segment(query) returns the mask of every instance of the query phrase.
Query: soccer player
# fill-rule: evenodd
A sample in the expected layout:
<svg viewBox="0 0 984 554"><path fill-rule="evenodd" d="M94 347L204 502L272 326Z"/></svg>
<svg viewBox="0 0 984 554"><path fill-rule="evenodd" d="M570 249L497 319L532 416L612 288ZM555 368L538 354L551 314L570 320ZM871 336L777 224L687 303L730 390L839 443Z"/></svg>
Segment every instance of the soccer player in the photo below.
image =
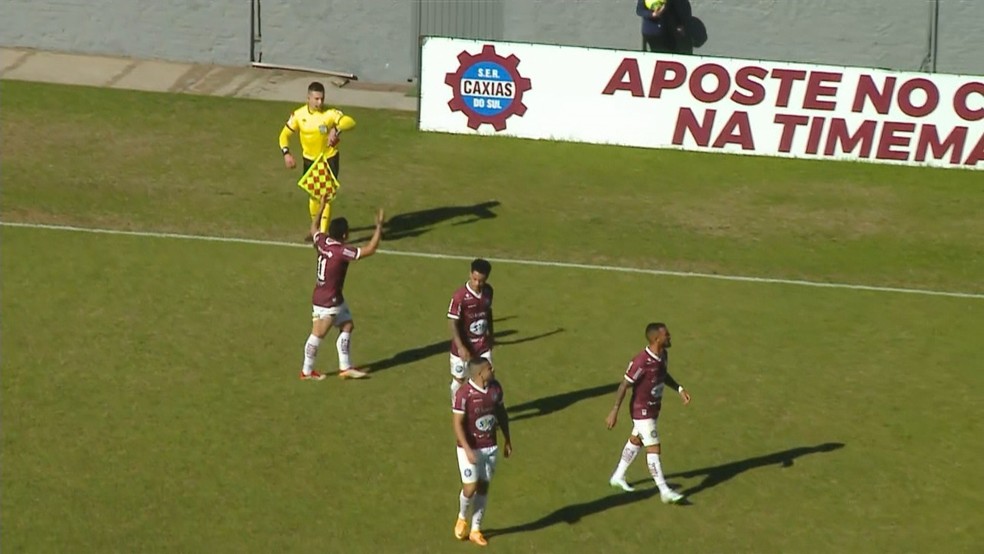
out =
<svg viewBox="0 0 984 554"><path fill-rule="evenodd" d="M327 197L323 195L310 229L317 254L317 279L313 294L312 331L305 344L303 368L299 377L303 380L323 380L325 376L313 370L320 345L332 326L338 327L340 331L336 344L339 361L339 378L365 378L366 373L352 367L350 359L350 344L354 323L353 318L342 291L350 262L367 258L376 252L381 239L384 214L382 209L378 210L375 220L375 231L369 243L361 249L346 244L349 227L346 218L337 218L331 221L326 235L318 229L321 214L327 207Z"/></svg>
<svg viewBox="0 0 984 554"><path fill-rule="evenodd" d="M625 472L639 452L642 446L646 447L647 464L660 493L661 500L665 503L678 503L684 499L683 495L670 488L666 482L660 460L661 449L657 429L657 419L660 411L664 386L668 386L678 392L686 406L692 397L668 372L668 349L671 345L671 334L664 323L650 323L645 330L649 345L632 359L617 390L615 404L605 420L609 431L616 425L618 413L627 390L632 389L630 413L633 421L633 431L624 447L617 467L610 479L610 485L630 492L634 490L625 480Z"/></svg>
<svg viewBox="0 0 984 554"><path fill-rule="evenodd" d="M486 507L489 485L494 473L498 457L497 430L501 429L504 441L503 453L506 458L511 457L512 449L508 420L508 415L504 404L502 387L494 378L492 364L486 359L478 357L468 363L469 380L455 392L452 405L453 426L457 441L457 457L462 486L459 496L459 512L454 529L454 536L461 541L466 539L483 547L488 544L481 531L481 524ZM472 511L469 531L468 511L471 507Z"/></svg>
<svg viewBox="0 0 984 554"><path fill-rule="evenodd" d="M452 296L448 310L449 326L451 331L450 370L452 377L450 387L452 399L466 379L466 363L477 357L483 357L491 363L492 359L491 351L494 339L492 309L493 289L487 282L491 269L491 263L483 259L475 259L471 264L469 280L455 291Z"/></svg>
<svg viewBox="0 0 984 554"><path fill-rule="evenodd" d="M338 149L341 133L354 127L356 122L349 116L345 116L339 109L324 107L325 87L319 82L311 82L307 90L307 104L298 108L291 113L279 136L279 142L286 168L291 169L297 166L295 160L289 149L289 139L292 134L298 133L303 158L302 173L306 172L316 159L323 153L335 177L339 179L340 167L340 155ZM331 212L330 203L321 215L320 232L326 232ZM320 203L312 197L309 201L309 211L312 219L316 219L316 212ZM313 239L310 234L305 240Z"/></svg>

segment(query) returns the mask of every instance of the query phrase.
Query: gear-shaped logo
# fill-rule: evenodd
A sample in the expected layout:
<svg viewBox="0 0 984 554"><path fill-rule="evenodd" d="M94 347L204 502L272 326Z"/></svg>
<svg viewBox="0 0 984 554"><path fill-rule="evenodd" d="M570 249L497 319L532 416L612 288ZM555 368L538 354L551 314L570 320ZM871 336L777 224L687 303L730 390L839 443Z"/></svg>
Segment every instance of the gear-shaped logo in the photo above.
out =
<svg viewBox="0 0 984 554"><path fill-rule="evenodd" d="M493 45L484 45L480 54L473 55L464 50L458 55L459 67L456 72L446 74L445 83L452 88L453 97L447 104L452 111L464 113L468 120L468 127L477 130L483 123L491 124L496 131L503 131L506 127L506 120L513 115L523 116L528 108L522 103L523 94L532 88L530 80L521 76L518 69L520 61L515 54L505 57L498 55Z"/></svg>

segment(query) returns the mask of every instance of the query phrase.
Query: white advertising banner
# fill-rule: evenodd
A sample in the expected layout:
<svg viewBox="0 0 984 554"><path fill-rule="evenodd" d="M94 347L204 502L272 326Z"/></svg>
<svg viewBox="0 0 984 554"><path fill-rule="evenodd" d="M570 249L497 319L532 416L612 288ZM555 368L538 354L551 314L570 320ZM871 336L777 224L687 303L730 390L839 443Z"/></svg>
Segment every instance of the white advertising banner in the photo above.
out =
<svg viewBox="0 0 984 554"><path fill-rule="evenodd" d="M620 145L805 158L852 160L984 170L984 77L898 72L874 69L689 56L544 45L427 37L422 47L421 60L419 129L426 131L507 136Z"/></svg>

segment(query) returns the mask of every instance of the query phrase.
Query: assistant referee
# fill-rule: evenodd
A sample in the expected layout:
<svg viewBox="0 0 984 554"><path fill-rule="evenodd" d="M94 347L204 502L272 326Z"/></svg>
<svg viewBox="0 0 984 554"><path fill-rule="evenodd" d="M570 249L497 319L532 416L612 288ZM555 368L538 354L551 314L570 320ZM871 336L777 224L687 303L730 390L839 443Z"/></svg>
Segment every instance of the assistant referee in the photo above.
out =
<svg viewBox="0 0 984 554"><path fill-rule="evenodd" d="M302 173L306 171L323 152L334 175L339 179L340 165L338 146L341 132L355 127L355 119L345 115L339 109L324 107L325 89L321 82L311 82L307 90L307 103L291 113L279 136L279 144L287 169L296 168L296 162L289 148L289 137L297 132L301 148L303 162ZM331 205L329 204L321 215L320 230L326 232L330 221ZM309 213L312 220L318 216L319 200L309 199ZM311 240L310 234L306 239Z"/></svg>

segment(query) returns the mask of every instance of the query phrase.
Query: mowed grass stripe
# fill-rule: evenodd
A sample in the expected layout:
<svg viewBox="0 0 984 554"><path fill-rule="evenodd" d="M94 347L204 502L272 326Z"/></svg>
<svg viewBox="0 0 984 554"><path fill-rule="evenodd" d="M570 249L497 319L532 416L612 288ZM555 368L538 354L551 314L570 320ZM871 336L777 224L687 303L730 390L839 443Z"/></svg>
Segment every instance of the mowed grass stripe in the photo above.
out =
<svg viewBox="0 0 984 554"><path fill-rule="evenodd" d="M922 289L843 283L822 282L803 280L692 272L590 264L557 261L517 259L490 257L490 261L497 263L641 274L690 278L712 279L725 281L788 285L865 291L974 299L984 299L984 293ZM155 238L163 238L301 248L309 248L308 244L268 240L146 231L133 231L18 222L0 222L0 226L19 228L35 229ZM474 256L380 249L380 254L422 258L454 260L471 260Z"/></svg>

